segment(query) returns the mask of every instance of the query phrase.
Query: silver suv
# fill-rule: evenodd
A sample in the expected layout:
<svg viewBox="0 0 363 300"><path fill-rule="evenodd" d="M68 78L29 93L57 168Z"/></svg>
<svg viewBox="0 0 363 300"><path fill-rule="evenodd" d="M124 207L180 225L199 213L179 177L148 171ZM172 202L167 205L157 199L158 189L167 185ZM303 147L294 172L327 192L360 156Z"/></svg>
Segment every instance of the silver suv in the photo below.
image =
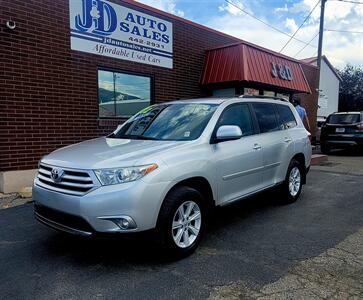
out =
<svg viewBox="0 0 363 300"><path fill-rule="evenodd" d="M200 99L170 102L147 107L131 118L108 136L87 141L57 150L46 156L40 161L38 174L34 182L35 217L41 222L55 229L84 236L91 236L97 233L123 233L138 232L153 229L161 246L176 255L186 255L194 251L200 241L205 225L207 211L214 206L224 206L270 188L279 186L282 200L292 202L298 198L310 167L311 147L307 132L294 108L289 102L271 98L241 97L226 99Z"/></svg>

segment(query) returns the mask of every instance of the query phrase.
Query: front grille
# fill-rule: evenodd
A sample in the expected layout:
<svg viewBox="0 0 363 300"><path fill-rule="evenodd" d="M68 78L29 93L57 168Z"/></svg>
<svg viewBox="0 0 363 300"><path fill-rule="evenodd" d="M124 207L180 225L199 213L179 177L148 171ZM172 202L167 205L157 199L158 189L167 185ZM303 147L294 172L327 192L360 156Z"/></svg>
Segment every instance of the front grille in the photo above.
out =
<svg viewBox="0 0 363 300"><path fill-rule="evenodd" d="M38 205L34 205L34 209L35 213L51 221L64 226L77 230L85 232L93 232L94 230L86 220L80 217L76 216L66 213L62 212L43 206Z"/></svg>
<svg viewBox="0 0 363 300"><path fill-rule="evenodd" d="M37 179L37 185L47 189L62 193L81 196L92 190L95 186L93 179L87 171L81 170L69 169L61 168L64 172L62 176L59 181L53 180L51 174L53 167L41 163L39 167Z"/></svg>

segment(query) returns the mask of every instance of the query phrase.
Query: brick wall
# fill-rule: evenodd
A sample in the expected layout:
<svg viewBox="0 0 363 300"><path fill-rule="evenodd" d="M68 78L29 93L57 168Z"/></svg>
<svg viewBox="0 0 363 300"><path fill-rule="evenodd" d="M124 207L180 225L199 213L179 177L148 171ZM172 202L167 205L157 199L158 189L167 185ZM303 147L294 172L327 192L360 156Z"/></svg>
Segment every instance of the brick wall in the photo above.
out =
<svg viewBox="0 0 363 300"><path fill-rule="evenodd" d="M44 0L40 1L28 0L2 0L0 12L0 137L0 171L28 169L35 168L41 156L59 147L95 137L111 132L121 120L102 121L98 120L97 79L97 67L105 67L154 75L155 83L155 98L157 102L171 99L200 96L199 81L206 49L235 42L234 38L208 31L180 20L164 16L160 17L173 23L174 37L174 69L168 69L78 52L70 49L68 0ZM16 21L17 27L13 32L7 29L4 22L10 19ZM138 10L157 16L155 13L123 4Z"/></svg>

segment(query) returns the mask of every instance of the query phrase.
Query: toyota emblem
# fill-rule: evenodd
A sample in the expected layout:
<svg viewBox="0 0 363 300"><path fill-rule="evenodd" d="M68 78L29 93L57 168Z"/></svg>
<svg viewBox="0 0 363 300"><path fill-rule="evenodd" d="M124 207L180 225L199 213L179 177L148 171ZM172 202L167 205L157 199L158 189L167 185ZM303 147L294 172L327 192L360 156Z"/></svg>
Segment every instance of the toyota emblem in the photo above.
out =
<svg viewBox="0 0 363 300"><path fill-rule="evenodd" d="M62 177L64 174L64 170L60 168L56 168L58 167L51 169L51 177L54 182L60 182L62 178Z"/></svg>

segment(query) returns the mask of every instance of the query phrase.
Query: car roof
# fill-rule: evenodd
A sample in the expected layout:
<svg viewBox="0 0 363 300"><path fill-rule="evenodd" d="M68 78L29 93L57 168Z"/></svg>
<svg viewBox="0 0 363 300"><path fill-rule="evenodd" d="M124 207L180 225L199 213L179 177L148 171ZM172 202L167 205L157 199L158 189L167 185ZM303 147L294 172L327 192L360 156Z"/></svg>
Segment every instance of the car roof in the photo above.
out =
<svg viewBox="0 0 363 300"><path fill-rule="evenodd" d="M219 98L214 98L210 97L212 98L205 98L187 99L178 100L167 102L167 104L189 103L208 104L218 104L218 105L224 102L227 99Z"/></svg>
<svg viewBox="0 0 363 300"><path fill-rule="evenodd" d="M204 104L215 104L219 105L225 102L233 102L237 100L245 100L250 101L265 102L272 101L274 102L279 101L287 103L289 103L289 101L285 99L272 97L260 96L242 96L240 97L221 98L213 97L207 98L185 99L168 102L166 103L169 104L187 103Z"/></svg>
<svg viewBox="0 0 363 300"><path fill-rule="evenodd" d="M360 114L363 112L355 111L353 112L336 112L332 114Z"/></svg>

